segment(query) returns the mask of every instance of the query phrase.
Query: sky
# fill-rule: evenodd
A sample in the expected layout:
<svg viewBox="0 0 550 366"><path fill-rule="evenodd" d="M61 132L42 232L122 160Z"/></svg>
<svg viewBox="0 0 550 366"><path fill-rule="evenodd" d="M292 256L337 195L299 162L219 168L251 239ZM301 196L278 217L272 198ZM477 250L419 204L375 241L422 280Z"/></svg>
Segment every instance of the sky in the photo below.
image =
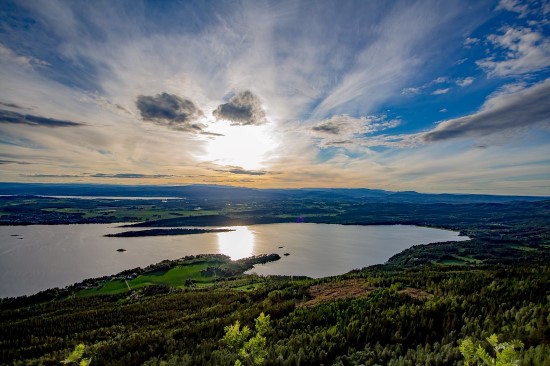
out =
<svg viewBox="0 0 550 366"><path fill-rule="evenodd" d="M29 182L184 185L189 184L217 184L263 188L356 187L402 191L539 195L550 195L550 0L452 1L255 1L0 1L0 182Z"/></svg>

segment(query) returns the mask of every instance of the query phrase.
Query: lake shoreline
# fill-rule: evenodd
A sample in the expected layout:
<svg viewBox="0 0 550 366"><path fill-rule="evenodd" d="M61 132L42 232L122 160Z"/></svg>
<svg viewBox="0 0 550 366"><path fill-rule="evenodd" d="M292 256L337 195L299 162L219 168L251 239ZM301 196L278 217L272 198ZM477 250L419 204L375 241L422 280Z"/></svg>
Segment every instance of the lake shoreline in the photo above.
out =
<svg viewBox="0 0 550 366"><path fill-rule="evenodd" d="M166 259L170 260L199 253L226 254L235 259L272 252L282 256L285 260L254 267L253 272L262 275L286 275L319 278L343 274L355 269L384 263L397 254L416 245L440 242L453 242L457 244L468 239L455 231L407 225L366 225L303 223L278 223L211 229L196 228L197 235L161 235L174 229L148 229L141 233L137 231L128 236L116 234L125 228L109 224L99 225L84 224L63 226L53 225L34 225L19 229L15 227L0 228L5 243L0 248L0 275L5 279L0 291L1 297L9 297L32 294L48 288L62 287L86 278L94 278L117 273L128 268L143 267ZM155 239L149 237L148 230L158 230ZM127 251L116 253L121 247ZM187 233L190 229L181 229Z"/></svg>

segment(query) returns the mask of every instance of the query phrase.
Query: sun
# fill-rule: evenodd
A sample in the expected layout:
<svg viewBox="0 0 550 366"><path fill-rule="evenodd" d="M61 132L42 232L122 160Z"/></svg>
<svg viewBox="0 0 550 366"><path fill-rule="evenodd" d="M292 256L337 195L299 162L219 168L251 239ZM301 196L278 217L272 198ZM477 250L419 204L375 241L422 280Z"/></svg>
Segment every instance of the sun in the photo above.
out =
<svg viewBox="0 0 550 366"><path fill-rule="evenodd" d="M265 168L267 164L267 160L274 152L277 145L273 136L271 127L267 125L255 126L251 125L243 126L235 126L226 121L219 121L209 126L209 132L221 135L215 136L208 140L205 150L206 152L202 158L207 161L222 165L236 166L248 170L256 170Z"/></svg>

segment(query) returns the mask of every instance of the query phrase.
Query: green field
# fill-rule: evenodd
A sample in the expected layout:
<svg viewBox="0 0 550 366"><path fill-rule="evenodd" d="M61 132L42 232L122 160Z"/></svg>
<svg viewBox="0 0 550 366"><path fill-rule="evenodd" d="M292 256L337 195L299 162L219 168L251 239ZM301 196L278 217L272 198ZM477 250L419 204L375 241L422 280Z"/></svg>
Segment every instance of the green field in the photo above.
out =
<svg viewBox="0 0 550 366"><path fill-rule="evenodd" d="M511 248L522 251L532 252L536 252L537 250L537 248L530 247L518 245L512 245Z"/></svg>
<svg viewBox="0 0 550 366"><path fill-rule="evenodd" d="M192 260L171 262L169 270L158 270L133 276L128 274L115 276L111 279L96 286L76 291L75 296L80 297L122 294L139 290L149 286L162 285L171 288L197 288L210 287L215 285L221 288L245 291L254 290L266 283L265 278L254 275L243 275L243 272L252 267L241 262L234 262L228 259L211 257Z"/></svg>
<svg viewBox="0 0 550 366"><path fill-rule="evenodd" d="M151 285L164 285L179 288L185 287L186 280L194 280L197 286L208 286L213 284L218 276L214 275L210 276L205 276L200 272L209 267L214 267L223 269L229 266L225 261L215 260L209 260L191 264L178 265L167 271L161 271L140 275L133 279L126 280L114 279L99 287L83 290L78 292L76 296L109 295L129 292L128 285L132 291Z"/></svg>

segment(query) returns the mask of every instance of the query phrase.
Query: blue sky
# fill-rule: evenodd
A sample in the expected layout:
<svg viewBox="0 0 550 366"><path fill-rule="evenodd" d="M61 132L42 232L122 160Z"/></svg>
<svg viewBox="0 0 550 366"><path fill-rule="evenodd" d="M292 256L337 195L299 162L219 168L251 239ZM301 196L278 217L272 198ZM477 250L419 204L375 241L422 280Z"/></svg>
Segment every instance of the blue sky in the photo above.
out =
<svg viewBox="0 0 550 366"><path fill-rule="evenodd" d="M260 187L361 187L428 192L455 192L550 195L550 1L501 0L497 1L221 1L205 2L175 1L158 2L120 1L3 1L0 6L0 180L32 182L88 182L136 184L179 184L208 183Z"/></svg>

